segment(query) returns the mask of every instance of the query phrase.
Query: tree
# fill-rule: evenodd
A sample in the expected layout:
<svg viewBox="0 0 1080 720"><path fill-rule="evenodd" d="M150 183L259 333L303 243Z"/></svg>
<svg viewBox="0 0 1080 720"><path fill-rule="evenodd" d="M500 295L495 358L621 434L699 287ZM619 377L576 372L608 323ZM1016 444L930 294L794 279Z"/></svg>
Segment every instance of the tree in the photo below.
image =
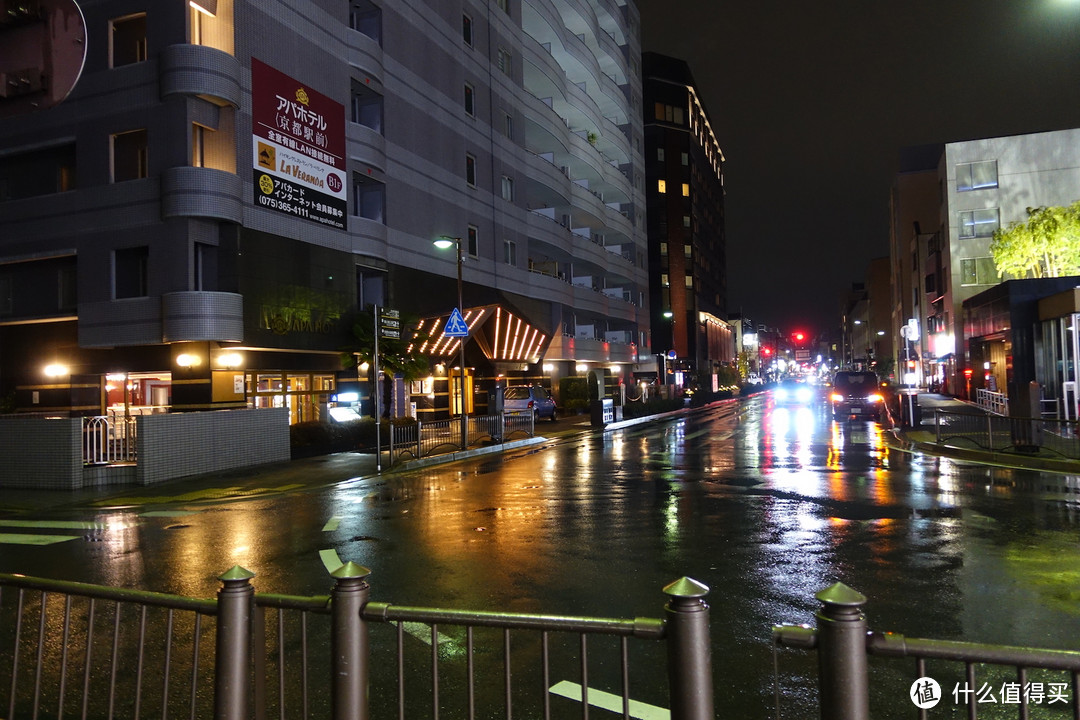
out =
<svg viewBox="0 0 1080 720"><path fill-rule="evenodd" d="M399 373L406 382L415 381L430 374L430 359L426 355L410 352L413 342L412 333L419 323L418 316L401 313L401 338L378 338L378 364L384 375L383 392L380 397L386 399L381 402L384 417L388 416L390 409L388 400L392 397L390 380ZM364 362L372 364L375 354L375 318L373 305L358 313L352 327L353 343L342 349L342 367L356 367Z"/></svg>
<svg viewBox="0 0 1080 720"><path fill-rule="evenodd" d="M1067 207L1053 206L1027 209L1028 219L1024 222L1014 222L995 231L990 246L990 250L999 274L1017 278L1036 277L1057 277L1076 274L1080 274L1080 199Z"/></svg>

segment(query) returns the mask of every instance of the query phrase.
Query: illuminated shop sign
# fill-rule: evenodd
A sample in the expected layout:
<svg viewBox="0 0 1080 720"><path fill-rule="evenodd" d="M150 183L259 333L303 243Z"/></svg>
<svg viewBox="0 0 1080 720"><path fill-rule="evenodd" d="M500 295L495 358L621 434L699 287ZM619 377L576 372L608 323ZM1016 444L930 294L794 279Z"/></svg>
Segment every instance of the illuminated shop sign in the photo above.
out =
<svg viewBox="0 0 1080 720"><path fill-rule="evenodd" d="M256 59L251 58L254 203L259 206L341 229L346 228L347 198L345 184L345 107Z"/></svg>

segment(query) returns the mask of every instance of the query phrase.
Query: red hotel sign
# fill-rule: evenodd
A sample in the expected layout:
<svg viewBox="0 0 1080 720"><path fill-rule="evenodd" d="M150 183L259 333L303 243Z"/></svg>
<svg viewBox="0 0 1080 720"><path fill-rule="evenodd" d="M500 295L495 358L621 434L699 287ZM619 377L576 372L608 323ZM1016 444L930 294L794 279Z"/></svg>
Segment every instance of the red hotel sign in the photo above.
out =
<svg viewBox="0 0 1080 720"><path fill-rule="evenodd" d="M345 115L343 106L256 59L251 58L254 201L256 205L341 229L346 228L347 198L345 184Z"/></svg>

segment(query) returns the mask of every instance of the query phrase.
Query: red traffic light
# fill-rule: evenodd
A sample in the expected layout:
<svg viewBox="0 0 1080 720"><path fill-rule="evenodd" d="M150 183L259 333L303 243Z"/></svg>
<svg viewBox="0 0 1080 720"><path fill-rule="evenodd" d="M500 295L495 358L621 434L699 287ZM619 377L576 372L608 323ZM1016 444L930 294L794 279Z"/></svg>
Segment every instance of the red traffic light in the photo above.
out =
<svg viewBox="0 0 1080 720"><path fill-rule="evenodd" d="M794 339L798 342L802 342L805 338L805 334L803 332L799 331L800 332L795 332L793 335Z"/></svg>
<svg viewBox="0 0 1080 720"><path fill-rule="evenodd" d="M771 355L772 351L771 347L762 347L763 354L767 355Z"/></svg>

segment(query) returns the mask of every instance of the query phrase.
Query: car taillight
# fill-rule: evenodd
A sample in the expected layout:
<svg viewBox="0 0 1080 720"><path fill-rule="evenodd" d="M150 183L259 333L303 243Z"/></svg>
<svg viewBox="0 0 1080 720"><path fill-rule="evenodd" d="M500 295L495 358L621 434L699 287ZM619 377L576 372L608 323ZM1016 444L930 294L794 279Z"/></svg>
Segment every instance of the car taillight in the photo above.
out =
<svg viewBox="0 0 1080 720"><path fill-rule="evenodd" d="M832 402L843 402L845 398L842 394L838 393L833 393L829 396Z"/></svg>
<svg viewBox="0 0 1080 720"><path fill-rule="evenodd" d="M881 394L875 393L871 394L867 397L867 401L875 403L879 402L883 402L884 398Z"/></svg>
<svg viewBox="0 0 1080 720"><path fill-rule="evenodd" d="M529 409L532 409L534 406L534 401L530 400L527 405L528 410Z"/></svg>

